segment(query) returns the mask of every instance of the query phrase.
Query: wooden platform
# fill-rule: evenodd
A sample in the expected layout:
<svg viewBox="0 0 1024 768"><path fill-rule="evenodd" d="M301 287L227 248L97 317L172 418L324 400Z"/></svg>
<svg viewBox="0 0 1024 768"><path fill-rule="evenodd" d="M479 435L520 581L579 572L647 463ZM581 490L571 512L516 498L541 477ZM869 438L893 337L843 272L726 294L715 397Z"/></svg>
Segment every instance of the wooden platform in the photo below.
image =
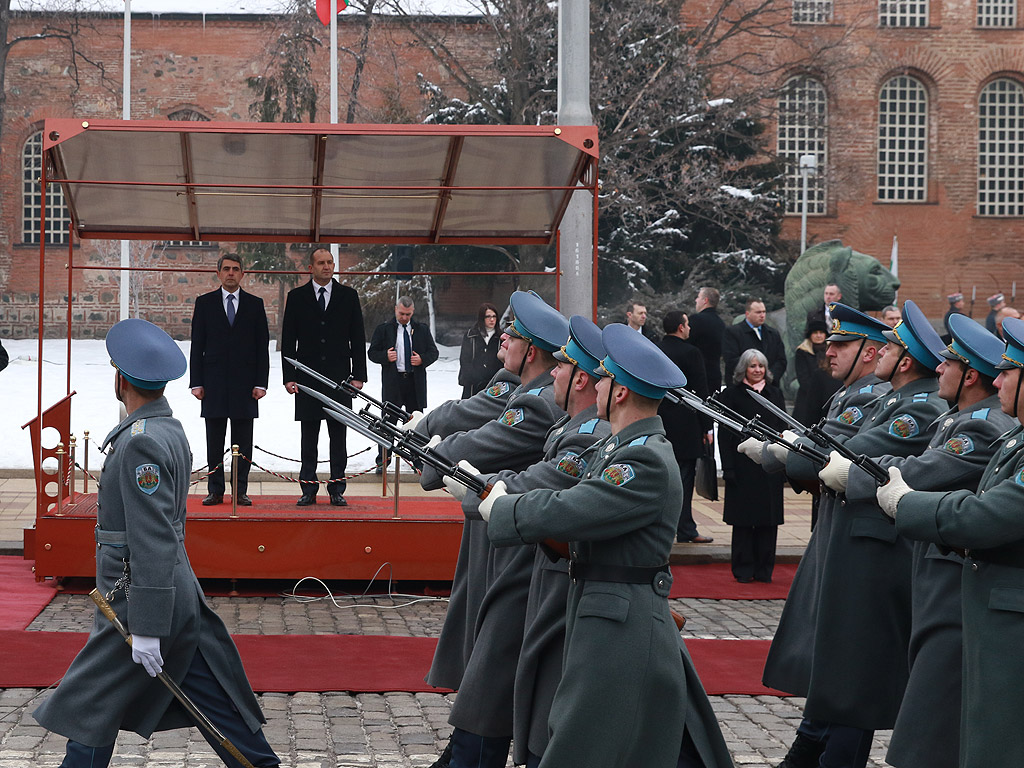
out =
<svg viewBox="0 0 1024 768"><path fill-rule="evenodd" d="M252 496L253 507L239 507L233 517L230 502L216 507L202 507L200 495L188 499L186 545L192 567L199 578L289 579L312 575L327 579L370 580L384 563L391 563L377 577L399 580L450 580L454 572L464 520L459 504L450 498L400 498L396 514L394 498L347 496L349 507L331 507L323 497L315 507L296 507L292 496ZM78 494L73 504L65 504L64 514L38 517L35 528L24 531L24 558L36 560L36 579L95 575L96 494Z"/></svg>

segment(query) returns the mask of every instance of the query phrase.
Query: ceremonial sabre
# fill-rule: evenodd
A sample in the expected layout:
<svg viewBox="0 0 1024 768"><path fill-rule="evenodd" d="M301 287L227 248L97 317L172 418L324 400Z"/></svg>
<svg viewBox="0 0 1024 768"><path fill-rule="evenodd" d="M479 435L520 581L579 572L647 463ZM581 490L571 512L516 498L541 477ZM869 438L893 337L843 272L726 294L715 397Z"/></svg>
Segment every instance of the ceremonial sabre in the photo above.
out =
<svg viewBox="0 0 1024 768"><path fill-rule="evenodd" d="M155 675L168 689L192 718L198 727L207 732L211 736L233 757L245 768L254 768L251 762L222 734L214 723L202 712L195 705L172 678L162 671ZM128 644L132 644L131 636L122 623L107 600L98 589L94 588L89 594L100 610L122 636Z"/></svg>

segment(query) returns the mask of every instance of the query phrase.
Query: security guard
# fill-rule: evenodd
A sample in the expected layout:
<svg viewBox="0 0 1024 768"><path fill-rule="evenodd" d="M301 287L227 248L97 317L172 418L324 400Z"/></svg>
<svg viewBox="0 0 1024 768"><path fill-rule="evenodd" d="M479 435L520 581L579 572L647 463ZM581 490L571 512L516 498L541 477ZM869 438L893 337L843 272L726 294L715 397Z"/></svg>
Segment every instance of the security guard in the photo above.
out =
<svg viewBox="0 0 1024 768"><path fill-rule="evenodd" d="M451 768L506 765L512 733L513 681L525 618L525 602L515 585L528 582L534 551L524 548L495 551L487 538L486 527L481 521L466 519L452 590L452 596L427 681L432 685L460 690L449 719L453 727ZM505 351L504 367L519 376L523 384L510 394L503 414L473 430L455 433L437 444L435 450L451 462L472 461L482 472L522 471L543 458L548 430L565 414L555 400L551 371L555 365L553 355L569 337L568 321L534 293L516 291L509 299L516 318L506 329L502 344ZM464 677L476 644L490 641L496 645L487 652L502 655L509 675L502 680L471 677L468 687ZM430 467L424 467L420 485L429 490L443 487L443 478ZM485 640L478 635L479 613L485 603L494 632Z"/></svg>
<svg viewBox="0 0 1024 768"><path fill-rule="evenodd" d="M910 675L889 746L886 762L898 768L926 765L930 768L958 768L961 689L962 624L960 583L963 560L956 552L941 551L933 542L913 541L912 570L912 619L909 656ZM1005 344L967 316L955 314L948 319L952 342L940 353L944 360L939 366L939 396L953 407L940 417L929 447L919 456L883 456L876 461L884 467L898 467L906 480L921 491L975 490L1002 434L1012 428L1015 421L1001 411L993 382ZM846 492L848 501L874 503L878 485L869 474L835 454L829 459L829 486Z"/></svg>
<svg viewBox="0 0 1024 768"><path fill-rule="evenodd" d="M965 565L962 571L963 653L963 709L959 766L965 768L1024 765L1024 742L1018 729L1024 716L1024 687L1019 683L1024 673L1020 650L1024 639L1024 528L1021 524L1024 495L1024 407L1021 396L1024 362L1024 320L1006 319L1003 327L1007 342L995 382L1001 409L1018 423L1003 438L985 470L976 493L967 490L930 492L918 491L907 484L898 468L890 468L890 482L878 489L876 498L884 511L895 518L900 535L965 551Z"/></svg>
<svg viewBox="0 0 1024 768"><path fill-rule="evenodd" d="M543 768L579 765L591 768L670 768L679 762L687 713L686 673L679 653L679 636L667 607L672 578L667 566L683 491L672 449L656 413L666 389L685 385L685 377L656 346L624 325L614 324L604 329L602 338L607 354L602 364L608 375L597 384L598 414L610 421L612 434L602 442L579 483L565 490L534 490L524 494L508 494L499 480L479 508L495 546L515 548L549 538L571 542L570 584L563 673L553 701L549 721L550 739L539 764Z"/></svg>
<svg viewBox="0 0 1024 768"><path fill-rule="evenodd" d="M105 344L115 369L115 392L129 416L106 437L102 448L109 448L98 490L96 582L133 637L130 647L97 608L88 641L53 694L33 714L42 726L68 737L65 768L101 768L110 762L118 730L131 730L148 739L154 731L193 725L166 687L153 678L163 669L254 766L277 766L280 762L262 734L263 715L249 686L237 651L221 619L208 607L184 550L184 527L192 457L184 432L163 395L165 384L184 375L187 363L180 349L164 331L141 319L128 319L111 327ZM206 737L227 766L240 765L219 744Z"/></svg>

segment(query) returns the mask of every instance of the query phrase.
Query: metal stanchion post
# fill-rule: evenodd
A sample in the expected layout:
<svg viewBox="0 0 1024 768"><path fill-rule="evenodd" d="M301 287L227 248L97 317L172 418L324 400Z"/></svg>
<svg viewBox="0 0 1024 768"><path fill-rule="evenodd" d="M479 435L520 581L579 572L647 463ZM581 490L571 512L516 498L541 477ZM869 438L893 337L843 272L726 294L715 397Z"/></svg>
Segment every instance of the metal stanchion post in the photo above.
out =
<svg viewBox="0 0 1024 768"><path fill-rule="evenodd" d="M64 470L65 454L63 441L57 444L56 454L58 459L57 484L57 497L56 516L62 516Z"/></svg>
<svg viewBox="0 0 1024 768"><path fill-rule="evenodd" d="M387 494L387 468L389 461L389 455L387 449L382 449L381 462L381 467L382 487L381 485L382 498L386 498Z"/></svg>
<svg viewBox="0 0 1024 768"><path fill-rule="evenodd" d="M83 494L88 493L89 467L89 431L85 430L83 434L84 438L83 444L84 452L83 477Z"/></svg>
<svg viewBox="0 0 1024 768"><path fill-rule="evenodd" d="M75 488L76 481L75 477L76 461L76 447L77 439L73 434L70 438L70 450L68 471L69 489L69 503L74 503L76 489Z"/></svg>
<svg viewBox="0 0 1024 768"><path fill-rule="evenodd" d="M399 511L400 483L400 463L401 459L399 455L395 453L394 458L394 519L400 518Z"/></svg>
<svg viewBox="0 0 1024 768"><path fill-rule="evenodd" d="M239 447L237 444L232 444L231 449L232 462L231 469L231 492L232 508L231 517L237 517L237 487L238 475Z"/></svg>

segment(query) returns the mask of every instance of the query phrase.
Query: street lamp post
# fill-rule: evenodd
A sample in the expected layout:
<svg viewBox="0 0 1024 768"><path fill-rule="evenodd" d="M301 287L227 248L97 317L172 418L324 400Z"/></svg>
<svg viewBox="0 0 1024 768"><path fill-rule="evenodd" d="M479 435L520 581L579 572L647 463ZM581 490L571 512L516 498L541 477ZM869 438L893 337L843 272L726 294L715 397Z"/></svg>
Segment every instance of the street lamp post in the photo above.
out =
<svg viewBox="0 0 1024 768"><path fill-rule="evenodd" d="M799 157L799 169L802 180L802 204L801 227L800 255L802 255L806 249L807 245L807 224L808 208L809 186L809 178L816 174L817 162L817 157L813 154L806 154Z"/></svg>

